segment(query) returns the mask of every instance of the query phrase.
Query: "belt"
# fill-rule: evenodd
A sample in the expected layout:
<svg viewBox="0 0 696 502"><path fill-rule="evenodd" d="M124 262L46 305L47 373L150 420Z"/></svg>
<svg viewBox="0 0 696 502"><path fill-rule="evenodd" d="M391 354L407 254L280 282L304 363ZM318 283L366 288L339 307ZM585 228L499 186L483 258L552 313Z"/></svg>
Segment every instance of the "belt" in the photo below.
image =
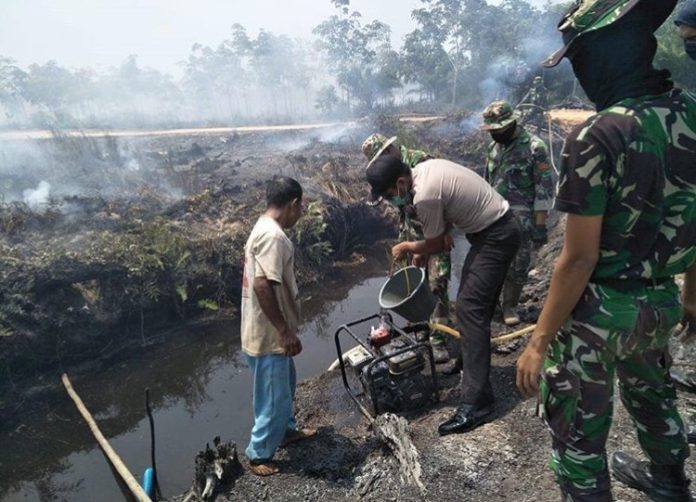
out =
<svg viewBox="0 0 696 502"><path fill-rule="evenodd" d="M658 287L668 283L673 282L673 277L650 278L603 278L591 279L590 282L597 284L601 286L606 286L621 292L627 292L648 287Z"/></svg>

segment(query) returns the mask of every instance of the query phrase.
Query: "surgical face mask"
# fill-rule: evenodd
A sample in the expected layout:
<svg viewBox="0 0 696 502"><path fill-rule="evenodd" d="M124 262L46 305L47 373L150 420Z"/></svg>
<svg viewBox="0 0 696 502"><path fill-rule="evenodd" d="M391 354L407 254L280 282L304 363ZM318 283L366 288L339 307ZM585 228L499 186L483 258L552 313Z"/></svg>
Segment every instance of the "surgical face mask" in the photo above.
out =
<svg viewBox="0 0 696 502"><path fill-rule="evenodd" d="M696 39L688 39L684 41L684 48L687 54L692 60L696 60Z"/></svg>
<svg viewBox="0 0 696 502"><path fill-rule="evenodd" d="M408 198L404 196L395 196L390 198L389 197L389 202L394 205L398 207L402 207L408 205Z"/></svg>
<svg viewBox="0 0 696 502"><path fill-rule="evenodd" d="M397 195L393 196L388 199L391 204L398 207L402 207L407 206L410 202L408 194L404 195L400 195L400 191L397 186L397 191L398 191Z"/></svg>

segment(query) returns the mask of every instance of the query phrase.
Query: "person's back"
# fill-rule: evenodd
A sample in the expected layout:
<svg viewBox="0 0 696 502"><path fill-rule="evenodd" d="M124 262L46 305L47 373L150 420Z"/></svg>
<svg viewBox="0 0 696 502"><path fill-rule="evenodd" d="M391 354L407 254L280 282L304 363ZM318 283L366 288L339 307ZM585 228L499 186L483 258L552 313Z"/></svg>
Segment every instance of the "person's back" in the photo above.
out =
<svg viewBox="0 0 696 502"><path fill-rule="evenodd" d="M565 172L559 183L559 196L556 203L558 209L590 215L604 214L599 261L592 277L593 281L605 278L632 279L644 278L661 279L681 273L696 260L696 97L679 89L675 89L666 94L625 99L593 116L570 134L567 144L570 148L564 154L563 162L579 167ZM573 194L568 193L567 186L573 186Z"/></svg>
<svg viewBox="0 0 696 502"><path fill-rule="evenodd" d="M507 212L509 206L506 200L501 196L482 178L472 170L445 159L433 159L421 163L413 169L414 191L415 191L414 202L419 218L423 223L425 238L444 233L445 220L467 233L476 233L491 225ZM440 220L433 224L433 218Z"/></svg>

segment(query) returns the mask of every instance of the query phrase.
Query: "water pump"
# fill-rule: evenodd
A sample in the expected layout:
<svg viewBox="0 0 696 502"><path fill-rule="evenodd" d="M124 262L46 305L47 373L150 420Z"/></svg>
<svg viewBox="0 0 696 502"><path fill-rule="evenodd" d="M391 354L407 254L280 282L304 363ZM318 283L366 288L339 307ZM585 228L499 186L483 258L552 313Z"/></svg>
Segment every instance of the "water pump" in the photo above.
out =
<svg viewBox="0 0 696 502"><path fill-rule="evenodd" d="M340 326L334 335L344 386L347 392L363 414L369 418L385 412L398 412L415 410L435 403L439 400L435 365L429 337L430 327L425 323L416 324L400 329L393 321L389 314L377 314ZM347 336L357 342L357 346L345 353L342 348L341 339ZM418 333L423 334L420 340L413 335ZM362 335L356 334L357 328Z"/></svg>

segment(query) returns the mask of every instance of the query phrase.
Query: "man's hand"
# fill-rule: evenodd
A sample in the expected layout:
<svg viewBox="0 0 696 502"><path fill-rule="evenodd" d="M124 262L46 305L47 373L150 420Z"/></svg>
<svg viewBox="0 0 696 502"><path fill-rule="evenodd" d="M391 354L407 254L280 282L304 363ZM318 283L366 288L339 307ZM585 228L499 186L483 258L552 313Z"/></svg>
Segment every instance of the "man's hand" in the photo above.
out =
<svg viewBox="0 0 696 502"><path fill-rule="evenodd" d="M302 350L302 345L299 339L295 333L290 330L286 325L279 333L280 335L280 342L286 356L291 357L298 355Z"/></svg>
<svg viewBox="0 0 696 502"><path fill-rule="evenodd" d="M531 341L530 342L518 360L516 366L516 383L519 390L524 397L528 398L537 395L539 388L539 380L542 367L545 356L546 348L542 345L536 344Z"/></svg>
<svg viewBox="0 0 696 502"><path fill-rule="evenodd" d="M414 254L412 258L412 265L421 268L423 268L427 266L429 257L428 255L416 254Z"/></svg>
<svg viewBox="0 0 696 502"><path fill-rule="evenodd" d="M540 248L548 242L548 237L546 225L534 225L532 233L532 241L536 249Z"/></svg>
<svg viewBox="0 0 696 502"><path fill-rule="evenodd" d="M398 260L399 259L405 254L408 252L408 248L409 242L401 242L392 247L392 256L394 260Z"/></svg>

